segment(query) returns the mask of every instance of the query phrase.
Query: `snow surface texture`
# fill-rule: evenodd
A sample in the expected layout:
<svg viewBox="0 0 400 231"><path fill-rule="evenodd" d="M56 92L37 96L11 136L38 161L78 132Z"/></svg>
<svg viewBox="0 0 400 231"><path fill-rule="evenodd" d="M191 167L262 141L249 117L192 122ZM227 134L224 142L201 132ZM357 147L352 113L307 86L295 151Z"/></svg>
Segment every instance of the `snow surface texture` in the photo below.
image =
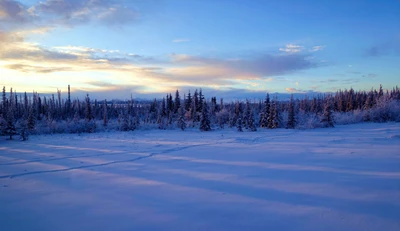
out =
<svg viewBox="0 0 400 231"><path fill-rule="evenodd" d="M27 142L0 140L0 229L5 231L36 230L238 230L400 230L400 127L398 123L383 124L363 124L340 126L333 129L299 130L260 130L254 133L241 133L231 130L207 132L189 131L149 131L121 132L75 135L32 136Z"/></svg>

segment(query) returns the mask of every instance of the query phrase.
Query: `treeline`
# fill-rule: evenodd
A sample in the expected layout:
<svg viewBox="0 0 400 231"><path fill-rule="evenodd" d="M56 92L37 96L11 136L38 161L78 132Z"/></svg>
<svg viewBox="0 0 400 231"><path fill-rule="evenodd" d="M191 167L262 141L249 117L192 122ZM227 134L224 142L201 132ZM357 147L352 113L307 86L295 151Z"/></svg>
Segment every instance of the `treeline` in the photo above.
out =
<svg viewBox="0 0 400 231"><path fill-rule="evenodd" d="M207 100L201 90L195 90L193 94L189 92L181 98L178 89L173 96L168 93L164 99L138 102L132 99L125 101L92 101L88 94L84 101L77 99L72 100L69 85L67 99L61 97L61 91L58 91L56 96L46 97L34 92L32 95L14 93L11 87L8 95L5 86L2 92L2 102L0 106L0 134L12 139L17 134L21 140L26 140L29 134L74 133L88 133L112 130L131 131L138 129L176 129L197 128L202 131L209 131L215 129L234 128L240 131L255 131L259 129L274 129L278 128L297 129L304 129L322 127L334 127L334 124L341 124L365 122L373 122L400 121L400 91L397 86L391 90L384 91L381 85L378 91L373 89L369 91L340 90L333 94L321 94L317 96L294 99L292 95L289 101L279 101L276 96L271 96L267 93L264 100L252 101L247 100L224 103L222 98L218 100L215 96Z"/></svg>

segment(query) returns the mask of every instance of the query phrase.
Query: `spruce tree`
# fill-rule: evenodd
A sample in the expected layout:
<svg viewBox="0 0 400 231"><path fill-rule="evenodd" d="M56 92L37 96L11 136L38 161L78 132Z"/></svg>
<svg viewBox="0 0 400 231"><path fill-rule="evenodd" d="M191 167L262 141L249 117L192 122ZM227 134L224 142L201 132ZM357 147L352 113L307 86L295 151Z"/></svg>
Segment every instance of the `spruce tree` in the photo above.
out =
<svg viewBox="0 0 400 231"><path fill-rule="evenodd" d="M269 127L268 126L268 121L270 109L270 102L269 95L268 92L266 98L264 102L264 107L260 117L260 127L265 128Z"/></svg>
<svg viewBox="0 0 400 231"><path fill-rule="evenodd" d="M250 130L251 131L255 131L258 129L256 129L254 117L252 109L250 104L248 100L246 100L245 120L245 128Z"/></svg>
<svg viewBox="0 0 400 231"><path fill-rule="evenodd" d="M277 98L274 98L271 105L268 120L268 128L272 129L279 128L280 126L281 121L280 118L280 111L279 104L277 100Z"/></svg>
<svg viewBox="0 0 400 231"><path fill-rule="evenodd" d="M165 117L167 115L166 106L166 102L164 97L161 103L161 113L160 113L162 117Z"/></svg>
<svg viewBox="0 0 400 231"><path fill-rule="evenodd" d="M236 125L237 129L239 132L243 132L242 125L242 119L240 115L237 119Z"/></svg>
<svg viewBox="0 0 400 231"><path fill-rule="evenodd" d="M197 89L196 89L193 95L193 101L195 106L194 109L195 112L202 112L200 111L199 110L199 100L198 93Z"/></svg>
<svg viewBox="0 0 400 231"><path fill-rule="evenodd" d="M291 94L290 101L288 107L288 119L286 128L289 129L294 129L296 125L295 114L294 105L293 94Z"/></svg>
<svg viewBox="0 0 400 231"><path fill-rule="evenodd" d="M202 109L200 125L200 131L210 131L211 129L211 127L209 117L207 105L205 101L204 101Z"/></svg>
<svg viewBox="0 0 400 231"><path fill-rule="evenodd" d="M185 110L183 105L179 108L178 113L179 114L177 124L179 128L183 131L186 129L186 124L184 116L185 114Z"/></svg>
<svg viewBox="0 0 400 231"><path fill-rule="evenodd" d="M34 110L34 105L31 105L29 108L29 114L27 118L27 126L28 130L30 130L31 131L35 129L36 122L36 118Z"/></svg>
<svg viewBox="0 0 400 231"><path fill-rule="evenodd" d="M6 95L6 90L5 86L3 86L2 97L2 114L5 115L6 115L6 114L8 110L7 106L8 102Z"/></svg>
<svg viewBox="0 0 400 231"><path fill-rule="evenodd" d="M10 140L12 140L14 135L16 134L15 120L13 107L13 103L11 101L9 108L8 106L8 111L6 117L6 124L5 131L6 135L8 135Z"/></svg>
<svg viewBox="0 0 400 231"><path fill-rule="evenodd" d="M0 114L0 136L2 135L6 135L6 125L7 123L3 116L3 114Z"/></svg>
<svg viewBox="0 0 400 231"><path fill-rule="evenodd" d="M199 97L198 101L199 99L197 106L197 110L198 112L202 112L202 110L204 99L204 94L203 96L202 91L201 87L199 93Z"/></svg>
<svg viewBox="0 0 400 231"><path fill-rule="evenodd" d="M177 90L176 89L174 104L174 113L177 113L181 106L181 100L179 95L179 91Z"/></svg>
<svg viewBox="0 0 400 231"><path fill-rule="evenodd" d="M103 103L103 125L105 128L108 124L108 116L107 107L107 103L106 98Z"/></svg>
<svg viewBox="0 0 400 231"><path fill-rule="evenodd" d="M250 108L250 114L248 120L248 126L249 130L253 132L256 131L257 131L257 129L255 123L254 116L252 111Z"/></svg>
<svg viewBox="0 0 400 231"><path fill-rule="evenodd" d="M334 127L333 117L332 114L331 98L329 95L328 97L325 101L324 107L324 111L322 117L321 122L324 127Z"/></svg>
<svg viewBox="0 0 400 231"><path fill-rule="evenodd" d="M185 110L188 111L189 111L192 105L192 99L190 91L189 91L188 95L185 101Z"/></svg>
<svg viewBox="0 0 400 231"><path fill-rule="evenodd" d="M91 121L93 118L92 109L90 101L89 95L88 93L86 97L85 112L85 118L87 121Z"/></svg>

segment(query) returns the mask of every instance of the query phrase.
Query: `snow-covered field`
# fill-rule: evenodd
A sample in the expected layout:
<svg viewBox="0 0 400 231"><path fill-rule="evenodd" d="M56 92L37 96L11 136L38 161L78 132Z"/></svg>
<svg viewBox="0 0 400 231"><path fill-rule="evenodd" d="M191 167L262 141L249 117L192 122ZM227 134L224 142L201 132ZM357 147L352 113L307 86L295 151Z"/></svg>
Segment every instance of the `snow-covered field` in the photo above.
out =
<svg viewBox="0 0 400 231"><path fill-rule="evenodd" d="M32 136L27 142L0 140L0 229L4 231L37 230L258 230L400 230L400 123L383 124L361 124L336 127L332 129L298 130L260 130L254 133L224 130L210 132L188 131L141 131L74 135Z"/></svg>

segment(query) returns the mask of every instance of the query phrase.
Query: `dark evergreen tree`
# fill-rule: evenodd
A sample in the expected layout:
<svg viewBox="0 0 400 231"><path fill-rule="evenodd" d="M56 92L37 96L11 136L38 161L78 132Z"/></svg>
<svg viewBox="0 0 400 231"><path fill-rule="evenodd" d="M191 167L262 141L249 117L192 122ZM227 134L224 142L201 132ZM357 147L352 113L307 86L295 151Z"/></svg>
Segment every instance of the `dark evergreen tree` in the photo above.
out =
<svg viewBox="0 0 400 231"><path fill-rule="evenodd" d="M288 119L286 128L289 129L294 129L296 125L295 114L295 109L294 105L293 94L291 94L290 101L288 107Z"/></svg>
<svg viewBox="0 0 400 231"><path fill-rule="evenodd" d="M198 108L199 102L198 92L197 89L196 89L193 95L193 99L194 103L193 105L195 106L194 108L194 112L200 112L202 111L198 111L199 107Z"/></svg>
<svg viewBox="0 0 400 231"><path fill-rule="evenodd" d="M200 131L210 131L211 129L211 127L209 117L208 110L206 102L203 103L203 104L201 116L200 127Z"/></svg>
<svg viewBox="0 0 400 231"><path fill-rule="evenodd" d="M197 111L197 106L198 100L194 100L196 99L195 95L197 95L197 91L196 91L193 98L191 107L190 108L191 117L193 121L193 122L197 122L199 121L198 116L199 118Z"/></svg>
<svg viewBox="0 0 400 231"><path fill-rule="evenodd" d="M103 103L103 125L105 128L108 124L108 114L107 107L107 103L106 98Z"/></svg>
<svg viewBox="0 0 400 231"><path fill-rule="evenodd" d="M330 96L325 100L324 108L324 112L322 116L321 123L322 123L324 127L334 127L334 125L332 113L331 99Z"/></svg>
<svg viewBox="0 0 400 231"><path fill-rule="evenodd" d="M93 118L91 103L90 101L89 94L87 94L86 97L85 112L85 118L87 121L91 121Z"/></svg>
<svg viewBox="0 0 400 231"><path fill-rule="evenodd" d="M188 111L189 111L192 105L192 99L190 91L189 92L187 98L185 102L185 110Z"/></svg>
<svg viewBox="0 0 400 231"><path fill-rule="evenodd" d="M6 127L7 123L5 119L4 118L3 114L0 114L0 135L6 135Z"/></svg>
<svg viewBox="0 0 400 231"><path fill-rule="evenodd" d="M243 132L242 125L243 124L241 116L240 115L237 119L236 125L237 129L237 131L242 132Z"/></svg>
<svg viewBox="0 0 400 231"><path fill-rule="evenodd" d="M183 132L186 128L186 124L184 116L185 118L185 110L183 106L181 106L178 111L178 116L179 114L177 124L178 128L180 128Z"/></svg>
<svg viewBox="0 0 400 231"><path fill-rule="evenodd" d="M268 92L266 98L264 102L264 107L262 112L260 116L260 123L259 121L260 127L264 128L268 128L268 121L270 109L270 100Z"/></svg>
<svg viewBox="0 0 400 231"><path fill-rule="evenodd" d="M161 108L161 113L160 113L162 117L165 117L167 115L166 106L165 98L163 98Z"/></svg>
<svg viewBox="0 0 400 231"><path fill-rule="evenodd" d="M8 111L6 117L6 124L5 131L6 135L8 135L10 140L12 140L14 135L16 135L15 119L14 114L14 108L12 100L9 107L8 106Z"/></svg>
<svg viewBox="0 0 400 231"><path fill-rule="evenodd" d="M181 106L181 100L179 95L179 91L177 90L176 89L174 104L174 113L177 113Z"/></svg>
<svg viewBox="0 0 400 231"><path fill-rule="evenodd" d="M8 102L6 95L6 90L5 86L3 86L2 97L2 114L5 115L6 115L6 114L8 110L7 106Z"/></svg>
<svg viewBox="0 0 400 231"><path fill-rule="evenodd" d="M196 104L197 106L197 110L198 112L202 112L202 110L204 99L204 95L202 93L202 89L200 89L199 94L198 104Z"/></svg>
<svg viewBox="0 0 400 231"><path fill-rule="evenodd" d="M281 121L280 118L280 111L279 104L277 98L274 98L272 101L272 102L269 113L268 122L268 128L272 129L279 128L280 126Z"/></svg>
<svg viewBox="0 0 400 231"><path fill-rule="evenodd" d="M27 118L27 126L28 130L32 131L35 130L36 123L36 119L35 110L34 111L35 106L33 105L32 104L29 108L29 114Z"/></svg>

